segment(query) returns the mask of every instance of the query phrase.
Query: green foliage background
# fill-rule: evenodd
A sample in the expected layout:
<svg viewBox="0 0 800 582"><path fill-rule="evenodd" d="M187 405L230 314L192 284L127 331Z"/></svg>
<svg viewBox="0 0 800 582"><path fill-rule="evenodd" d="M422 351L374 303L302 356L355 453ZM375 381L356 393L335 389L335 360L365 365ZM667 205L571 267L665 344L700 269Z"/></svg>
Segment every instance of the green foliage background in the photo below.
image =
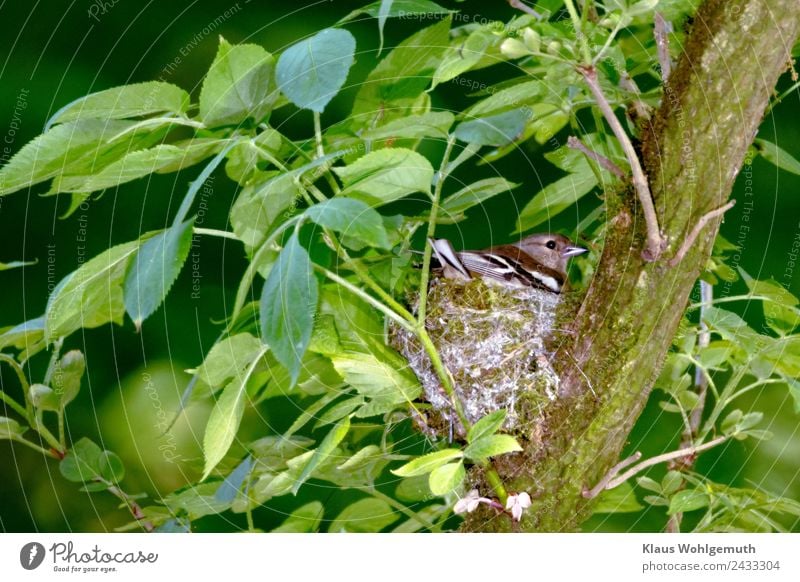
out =
<svg viewBox="0 0 800 582"><path fill-rule="evenodd" d="M189 90L196 101L201 81L216 52L220 34L233 44L251 41L276 54L299 39L331 25L364 2L279 3L241 0L146 4L121 0L103 12L87 2L66 7L60 1L46 0L31 7L26 3L4 3L0 10L3 64L0 68L0 132L14 152L42 131L43 122L63 105L88 93L120 85L161 78ZM193 298L192 256L160 311L136 334L129 319L123 328L108 325L71 336L65 348L82 348L87 358L88 378L67 419L70 433L89 436L125 459L129 490L165 494L187 482L179 464L168 461L173 454L202 468L201 440L208 410L196 409L176 426L175 441L159 440L161 414L170 417L189 376L182 371L199 364L218 334L211 322L223 319L247 263L239 245L203 237L197 259L201 276L199 298ZM0 273L0 326L12 325L42 314L52 284L110 245L136 239L143 231L165 227L198 168L186 172L156 176L126 184L64 221L57 218L66 208L64 199L38 197L45 187L35 187L31 194L0 197L0 261L39 259L36 266ZM110 496L80 494L58 472L55 463L30 450L0 440L0 531L108 531L130 520ZM788 282L791 293L800 294L800 274L785 271L793 239L800 236L800 179L757 158L740 174L733 197L741 202L727 214L722 234L742 247L738 264L756 278ZM762 424L776 435L772 440L736 442L702 456L699 470L718 482L744 486L754 484L786 497L800 499L798 418L786 390L767 387L750 395L739 405L776 413ZM520 208L542 187L561 176L542 156L553 147L532 141L490 167L474 167L459 177L466 183L496 174L524 185L513 193L498 196L470 215L469 220L438 232L469 248L509 240ZM378 62L376 21L369 19L347 25L357 40L356 62L343 89L323 114L323 125L346 116L358 85ZM641 450L647 456L678 447L681 426L655 406L649 406L630 438L630 450ZM796 91L776 107L764 122L759 135L797 156L800 151L800 100ZM475 99L468 94L501 78L509 71L499 67L465 74L464 82L448 82L434 92L434 107L460 111ZM663 513L652 508L637 514L597 515L584 527L606 531L648 531L663 526ZM205 228L224 228L236 184L219 178L206 202ZM442 2L470 19L509 20L515 13L503 2ZM292 139L309 136L311 113L293 108L278 110L271 123ZM550 229L570 231L599 202L587 199L549 224ZM392 19L387 23L385 45L390 47L419 28L419 21ZM263 528L283 521L286 499L278 498L256 514ZM761 305L739 303L732 306L758 330L762 324ZM205 520L208 529L224 530L244 527L242 515ZM280 430L288 427L287 411L269 408L266 421ZM335 514L351 500L332 492L325 506ZM16 381L5 367L0 372L4 386ZM730 288L731 295L746 291L740 281ZM46 356L34 360L34 369L46 367ZM555 137L564 144L567 131Z"/></svg>

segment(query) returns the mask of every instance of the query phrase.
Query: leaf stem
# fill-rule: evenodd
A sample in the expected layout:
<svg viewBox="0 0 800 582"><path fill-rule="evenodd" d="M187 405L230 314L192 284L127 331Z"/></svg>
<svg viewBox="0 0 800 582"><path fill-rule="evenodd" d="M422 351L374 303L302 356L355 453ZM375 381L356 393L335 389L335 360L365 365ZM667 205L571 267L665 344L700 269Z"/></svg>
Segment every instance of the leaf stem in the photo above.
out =
<svg viewBox="0 0 800 582"><path fill-rule="evenodd" d="M574 4L573 0L563 0L568 11L574 27L576 36L583 54L584 63L589 66L592 62L592 58L587 39L582 29L582 22Z"/></svg>
<svg viewBox="0 0 800 582"><path fill-rule="evenodd" d="M30 386L23 370L19 363L12 357L6 354L0 353L0 362L5 362L14 369L21 384L25 405L25 409L12 398L1 391L2 397L6 402L26 419L30 422L33 418L33 406L30 397L29 390Z"/></svg>
<svg viewBox="0 0 800 582"><path fill-rule="evenodd" d="M61 459L61 456L56 452L52 450L46 449L26 439L19 437L21 438L16 438L10 440L17 442L26 446L46 456L56 459Z"/></svg>
<svg viewBox="0 0 800 582"><path fill-rule="evenodd" d="M317 156L321 157L325 156L324 151L322 135L321 126L321 116L319 112L315 111L313 113L316 146Z"/></svg>

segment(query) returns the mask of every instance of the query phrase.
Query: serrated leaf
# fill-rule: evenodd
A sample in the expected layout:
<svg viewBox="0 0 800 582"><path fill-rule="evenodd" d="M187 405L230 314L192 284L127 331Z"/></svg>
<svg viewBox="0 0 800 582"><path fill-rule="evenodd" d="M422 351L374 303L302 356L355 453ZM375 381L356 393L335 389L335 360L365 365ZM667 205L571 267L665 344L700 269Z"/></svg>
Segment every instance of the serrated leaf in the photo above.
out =
<svg viewBox="0 0 800 582"><path fill-rule="evenodd" d="M289 371L292 385L296 382L300 372L301 362L310 342L318 300L318 285L308 253L300 244L295 232L287 243L269 274L263 287L260 304L260 318L262 339L271 349L277 360Z"/></svg>
<svg viewBox="0 0 800 582"><path fill-rule="evenodd" d="M324 507L322 503L318 501L313 501L300 507L292 512L286 520L279 526L270 531L273 533L312 533L318 531L319 525L324 514Z"/></svg>
<svg viewBox="0 0 800 582"><path fill-rule="evenodd" d="M488 48L497 43L501 39L492 30L485 28L479 28L470 34L462 41L450 47L443 57L433 76L431 89L442 83L452 80L479 63L483 58Z"/></svg>
<svg viewBox="0 0 800 582"><path fill-rule="evenodd" d="M434 171L429 161L423 156L414 151L403 148L391 148L371 152L345 167L332 168L342 180L345 188L341 194L363 201L372 206L383 205L416 192L422 192L430 195Z"/></svg>
<svg viewBox="0 0 800 582"><path fill-rule="evenodd" d="M442 211L447 214L457 215L469 209L486 201L495 196L509 191L519 186L503 178L496 177L478 181L463 188L457 192L447 197L442 204Z"/></svg>
<svg viewBox="0 0 800 582"><path fill-rule="evenodd" d="M482 437L470 443L464 451L464 455L468 458L474 461L481 461L493 456L520 451L523 449L513 436L505 434L495 434Z"/></svg>
<svg viewBox="0 0 800 582"><path fill-rule="evenodd" d="M753 142L760 155L766 160L779 168L794 174L800 175L800 162L787 152L775 144L763 139L757 138Z"/></svg>
<svg viewBox="0 0 800 582"><path fill-rule="evenodd" d="M472 119L491 116L524 106L531 106L541 102L548 90L547 86L541 81L533 80L520 83L500 90L494 91L486 98L474 104L463 113L467 119Z"/></svg>
<svg viewBox="0 0 800 582"><path fill-rule="evenodd" d="M613 489L602 491L597 500L592 507L594 513L624 513L637 512L645 508L638 501L634 493L633 488L629 482L625 482Z"/></svg>
<svg viewBox="0 0 800 582"><path fill-rule="evenodd" d="M453 460L460 459L464 456L464 452L459 449L444 449L444 450L433 452L412 460L397 469L390 471L395 475L401 477L412 477L427 474L439 467Z"/></svg>
<svg viewBox="0 0 800 582"><path fill-rule="evenodd" d="M110 322L121 324L125 308L123 297L123 283L128 264L138 247L138 240L112 247L87 262L63 279L55 288L49 298L45 314L45 340L49 343L61 337L65 337L81 328L95 328Z"/></svg>
<svg viewBox="0 0 800 582"><path fill-rule="evenodd" d="M429 485L431 492L435 495L445 495L460 486L466 476L466 472L462 461L446 464L437 468L430 473L429 480Z"/></svg>
<svg viewBox="0 0 800 582"><path fill-rule="evenodd" d="M204 473L201 480L206 479L211 472L224 457L234 440L243 416L247 394L247 385L260 359L258 356L253 361L245 374L233 380L224 388L211 413L206 427L203 442L203 448L205 460ZM261 355L266 351L262 348Z"/></svg>
<svg viewBox="0 0 800 582"><path fill-rule="evenodd" d="M483 417L473 424L469 430L467 436L467 442L472 443L484 437L495 434L502 426L506 417L506 409L499 409Z"/></svg>
<svg viewBox="0 0 800 582"><path fill-rule="evenodd" d="M323 426L339 421L345 416L349 416L358 408L364 404L364 398L361 396L355 396L339 402L327 410L319 417L312 430L316 430Z"/></svg>
<svg viewBox="0 0 800 582"><path fill-rule="evenodd" d="M463 122L456 127L454 134L460 140L472 144L484 146L488 145L499 147L507 145L517 140L523 133L529 118L528 112L523 109L515 109L507 112Z"/></svg>
<svg viewBox="0 0 800 582"><path fill-rule="evenodd" d="M374 498L367 498L355 502L347 507L333 520L328 529L329 533L350 532L358 532L363 533L378 532L396 521L399 517L388 503L382 500Z"/></svg>
<svg viewBox="0 0 800 582"><path fill-rule="evenodd" d="M523 209L519 215L515 232L521 232L526 231L549 221L556 215L573 205L581 198L593 190L597 184L597 177L590 171L570 174L550 184L540 191Z"/></svg>
<svg viewBox="0 0 800 582"><path fill-rule="evenodd" d="M172 113L178 115L184 114L189 106L190 98L188 93L176 85L159 81L153 81L116 87L94 93L80 98L63 107L48 120L45 131L53 125L83 119L120 119L145 116L157 113Z"/></svg>
<svg viewBox="0 0 800 582"><path fill-rule="evenodd" d="M218 52L204 80L199 100L200 117L207 126L230 125L238 125L250 117L257 123L262 121L270 113L278 95L274 78L275 64L273 56L261 47L253 44L231 45L221 37Z"/></svg>
<svg viewBox="0 0 800 582"><path fill-rule="evenodd" d="M339 421L330 431L315 450L303 467L302 471L292 486L291 491L295 496L302 485L312 474L315 469L321 464L326 461L350 430L350 417L348 416Z"/></svg>
<svg viewBox="0 0 800 582"><path fill-rule="evenodd" d="M262 350L262 345L258 338L247 332L243 332L224 339L216 343L211 349L201 365L197 370L197 374L203 382L214 388L218 387L229 379L242 373L252 362Z"/></svg>
<svg viewBox="0 0 800 582"><path fill-rule="evenodd" d="M194 219L180 224L176 224L164 231L150 238L143 243L131 263L125 280L124 289L125 308L138 330L145 319L155 312L164 300L171 287L177 278L189 254L192 242Z"/></svg>
<svg viewBox="0 0 800 582"><path fill-rule="evenodd" d="M456 118L451 112L428 112L423 114L411 115L389 121L389 122L374 128L370 128L361 135L362 139L367 140L400 139L419 139L427 137L446 139L450 128Z"/></svg>
<svg viewBox="0 0 800 582"><path fill-rule="evenodd" d="M361 241L370 246L387 249L391 246L381 215L372 208L360 200L339 196L314 205L308 208L305 213L309 219L324 228L332 229L349 238Z"/></svg>
<svg viewBox="0 0 800 582"><path fill-rule="evenodd" d="M684 513L693 511L708 506L709 500L708 494L702 490L692 489L688 489L677 492L670 500L668 511L668 515L673 515L677 513Z"/></svg>
<svg viewBox="0 0 800 582"><path fill-rule="evenodd" d="M353 63L356 44L355 39L348 31L340 29L325 29L311 37L293 45L284 51L279 57L276 70L278 86L291 102L301 108L321 113L342 87Z"/></svg>

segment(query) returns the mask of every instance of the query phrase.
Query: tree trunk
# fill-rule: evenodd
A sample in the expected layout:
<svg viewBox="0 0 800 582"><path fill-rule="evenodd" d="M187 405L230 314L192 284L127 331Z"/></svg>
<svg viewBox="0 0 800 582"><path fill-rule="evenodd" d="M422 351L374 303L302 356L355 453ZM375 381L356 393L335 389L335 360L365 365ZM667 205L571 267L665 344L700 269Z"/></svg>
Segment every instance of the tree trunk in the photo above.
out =
<svg viewBox="0 0 800 582"><path fill-rule="evenodd" d="M644 223L632 188L606 196L608 228L600 264L572 324L572 333L559 339L559 368L562 380L562 396L550 409L542 444L532 445L517 460L498 467L510 491L529 491L534 501L520 527L526 531L573 531L591 514L591 502L582 497L582 490L594 486L617 460L631 430L643 408L682 317L692 289L711 251L721 218L711 219L683 260L673 268L668 263L702 215L724 204L760 123L777 79L790 63L790 53L800 28L797 0L708 0L698 11L681 58L664 89L663 104L643 137L640 154L649 178L660 225L669 242L663 256L653 264L643 261ZM491 519L488 513L470 515L463 529L484 531L511 529L510 520ZM753 204L748 198L739 205Z"/></svg>

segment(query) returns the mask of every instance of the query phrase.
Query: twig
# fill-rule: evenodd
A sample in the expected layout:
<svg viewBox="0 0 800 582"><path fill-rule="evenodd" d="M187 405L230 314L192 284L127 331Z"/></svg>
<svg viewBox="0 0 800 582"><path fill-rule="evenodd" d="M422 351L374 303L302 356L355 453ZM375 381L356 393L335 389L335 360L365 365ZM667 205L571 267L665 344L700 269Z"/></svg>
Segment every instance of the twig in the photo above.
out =
<svg viewBox="0 0 800 582"><path fill-rule="evenodd" d="M590 149L575 136L570 136L567 141L567 145L569 148L577 150L581 152L589 158L595 161L608 171L620 178L623 178L625 174L621 168L608 158Z"/></svg>
<svg viewBox="0 0 800 582"><path fill-rule="evenodd" d="M633 108L638 119L650 120L651 116L651 109L641 98L641 91L635 82L627 72L623 72L620 77L619 86L624 90L635 96L632 102Z"/></svg>
<svg viewBox="0 0 800 582"><path fill-rule="evenodd" d="M539 13L532 8L528 6L521 0L508 0L509 5L514 8L518 9L527 14L534 16L537 20L541 20L543 17L543 15Z"/></svg>
<svg viewBox="0 0 800 582"><path fill-rule="evenodd" d="M701 423L705 400L708 387L708 377L699 366L695 372L695 383L699 400L697 406L691 411L690 420L690 438L696 437ZM705 321L705 315L709 306L713 301L713 286L707 282L700 280L701 300L702 304L699 317L700 321L700 332L698 336L698 347L701 349L709 346L711 335L708 326Z"/></svg>
<svg viewBox="0 0 800 582"><path fill-rule="evenodd" d="M636 465L621 475L607 482L605 489L612 489L620 485L635 475L652 466L678 458L689 455L694 455L719 445L728 440L729 436L720 436L713 440L696 447L688 447L653 457L642 462Z"/></svg>
<svg viewBox="0 0 800 582"><path fill-rule="evenodd" d="M657 260L663 251L665 240L660 231L658 221L649 186L648 181L632 143L610 105L599 84L596 71L593 67L578 67L579 71L583 76L599 108L620 144L631 167L633 185L641 205L646 225L647 235L646 248L641 255L648 263Z"/></svg>
<svg viewBox="0 0 800 582"><path fill-rule="evenodd" d="M702 230L708 222L716 217L721 215L734 206L737 201L731 200L721 207L708 212L700 218L675 255L667 264L671 267L678 265L683 259L696 240Z"/></svg>
<svg viewBox="0 0 800 582"><path fill-rule="evenodd" d="M604 477L590 490L584 489L582 496L587 499L592 499L599 495L602 491L606 489L610 481L620 473L623 469L636 462L641 458L642 453L638 451L631 456L621 461L612 467Z"/></svg>
<svg viewBox="0 0 800 582"><path fill-rule="evenodd" d="M669 53L669 46L668 35L671 25L666 21L661 13L655 11L654 18L654 35L656 43L658 59L660 64L662 81L666 84L671 72L671 61Z"/></svg>

